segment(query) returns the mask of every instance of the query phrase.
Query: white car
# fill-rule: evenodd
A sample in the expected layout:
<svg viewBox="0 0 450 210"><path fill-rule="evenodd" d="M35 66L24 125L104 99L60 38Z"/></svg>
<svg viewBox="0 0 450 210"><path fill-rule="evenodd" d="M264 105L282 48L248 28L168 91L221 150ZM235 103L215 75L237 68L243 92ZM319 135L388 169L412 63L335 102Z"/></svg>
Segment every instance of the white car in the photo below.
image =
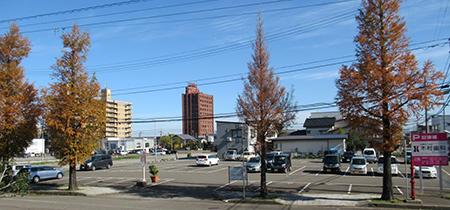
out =
<svg viewBox="0 0 450 210"><path fill-rule="evenodd" d="M253 153L249 152L244 152L243 155L243 161L248 161L250 158L255 157L257 156Z"/></svg>
<svg viewBox="0 0 450 210"><path fill-rule="evenodd" d="M196 165L198 166L202 165L207 166L215 165L219 165L220 161L215 155L199 155L196 159Z"/></svg>
<svg viewBox="0 0 450 210"><path fill-rule="evenodd" d="M366 159L367 158L354 156L351 160L350 165L350 171L349 169L350 174L367 174L367 165L369 164Z"/></svg>
<svg viewBox="0 0 450 210"><path fill-rule="evenodd" d="M437 178L437 170L435 166L422 166L422 176L426 178ZM414 169L416 179L418 177L420 177L420 168L419 166L415 166Z"/></svg>
<svg viewBox="0 0 450 210"><path fill-rule="evenodd" d="M398 166L400 165L394 156L391 156L391 174L396 175L398 175L399 171ZM384 156L380 156L378 160L377 170L377 174L383 174L384 172Z"/></svg>

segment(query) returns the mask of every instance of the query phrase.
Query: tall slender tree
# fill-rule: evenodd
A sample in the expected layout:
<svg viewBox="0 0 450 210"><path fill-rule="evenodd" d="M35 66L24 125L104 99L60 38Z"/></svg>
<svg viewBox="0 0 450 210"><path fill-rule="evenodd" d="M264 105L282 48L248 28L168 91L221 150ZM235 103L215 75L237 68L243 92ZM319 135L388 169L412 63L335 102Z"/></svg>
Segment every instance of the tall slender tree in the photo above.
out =
<svg viewBox="0 0 450 210"><path fill-rule="evenodd" d="M267 147L266 142L267 136L280 127L287 126L295 119L295 112L293 111L295 104L292 97L293 90L288 94L286 89L279 84L279 77L274 76L273 68L269 66L270 54L267 48L266 39L263 28L263 22L261 18L261 13L259 13L256 34L256 39L252 44L253 51L252 60L254 61L248 63L249 73L246 81L244 79L244 90L242 94L238 95L236 111L239 117L243 120L250 126L256 129L257 144L255 149L257 153L262 159L261 164L260 187L260 197L266 198L268 193L266 185L266 173L267 169L264 159Z"/></svg>
<svg viewBox="0 0 450 210"><path fill-rule="evenodd" d="M77 190L78 188L76 177L76 165L89 157L100 145L101 140L104 136L104 132L106 120L106 105L104 101L100 99L100 86L94 74L89 80L89 75L83 64L87 59L87 55L90 45L90 38L88 32L81 32L78 26L74 24L72 30L68 33L61 36L63 43L63 47L69 50L62 50L63 56L56 60L56 64L52 66L54 83L48 88L44 89L44 96L45 104L47 108L45 114L45 125L54 145L56 156L60 161L61 165L69 164L69 190Z"/></svg>
<svg viewBox="0 0 450 210"><path fill-rule="evenodd" d="M42 113L41 105L38 93L33 84L28 83L25 79L24 69L21 65L22 60L27 57L31 49L31 44L29 40L20 33L20 29L14 23L10 25L10 30L0 37L0 163L2 164L0 173L0 191L9 187L15 183L9 182L5 184L4 179L8 174L6 165L11 161L13 157L17 156L25 150L30 144L32 140L38 134L38 120Z"/></svg>
<svg viewBox="0 0 450 210"><path fill-rule="evenodd" d="M340 71L340 78L335 82L338 89L336 101L342 114L352 127L363 129L367 135L378 137L372 143L384 154L384 166L382 200L394 200L392 185L391 164L391 153L402 137L402 129L409 117L422 111L426 107L430 108L437 104L442 98L439 88L438 82L443 78L441 73L435 70L431 62L426 62L421 70L415 57L408 48L410 42L406 35L405 23L398 13L401 0L364 0L357 19L359 32L355 39L357 56L357 62L349 66L343 66Z"/></svg>

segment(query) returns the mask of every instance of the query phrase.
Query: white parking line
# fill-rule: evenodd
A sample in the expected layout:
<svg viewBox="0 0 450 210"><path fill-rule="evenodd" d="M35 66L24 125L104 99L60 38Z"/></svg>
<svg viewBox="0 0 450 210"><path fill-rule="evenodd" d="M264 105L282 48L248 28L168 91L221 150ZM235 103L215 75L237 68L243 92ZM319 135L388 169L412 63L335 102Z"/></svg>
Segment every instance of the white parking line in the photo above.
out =
<svg viewBox="0 0 450 210"><path fill-rule="evenodd" d="M373 178L375 178L375 174L373 168L371 168Z"/></svg>
<svg viewBox="0 0 450 210"><path fill-rule="evenodd" d="M221 186L213 190L214 191L216 191L222 188L234 183L238 181L239 180L235 180L231 182Z"/></svg>
<svg viewBox="0 0 450 210"><path fill-rule="evenodd" d="M398 186L395 186L398 191L399 191L402 196L403 194L403 193Z"/></svg>
<svg viewBox="0 0 450 210"><path fill-rule="evenodd" d="M347 173L349 169L349 168L348 166L343 176L346 176Z"/></svg>
<svg viewBox="0 0 450 210"><path fill-rule="evenodd" d="M348 194L351 194L352 185L351 183L348 190Z"/></svg>
<svg viewBox="0 0 450 210"><path fill-rule="evenodd" d="M176 179L167 179L167 180L155 183L150 184L152 185L147 185L147 186L140 188L142 189L146 189L147 188L156 186L162 184L175 180Z"/></svg>
<svg viewBox="0 0 450 210"><path fill-rule="evenodd" d="M323 170L323 169L317 173L316 176L318 176Z"/></svg>
<svg viewBox="0 0 450 210"><path fill-rule="evenodd" d="M400 172L402 171L398 171L400 175L404 178L407 178L403 175L404 174Z"/></svg>
<svg viewBox="0 0 450 210"><path fill-rule="evenodd" d="M304 166L300 168L288 174L291 175L305 168L307 166Z"/></svg>
<svg viewBox="0 0 450 210"><path fill-rule="evenodd" d="M271 181L267 183L266 184L267 187L269 185L274 182L272 181ZM259 187L255 190L253 191L256 192L260 190L262 188Z"/></svg>
<svg viewBox="0 0 450 210"><path fill-rule="evenodd" d="M303 192L311 183L309 183L305 186L298 192L299 194Z"/></svg>
<svg viewBox="0 0 450 210"><path fill-rule="evenodd" d="M450 173L443 169L441 170L448 175L449 177L450 175Z"/></svg>

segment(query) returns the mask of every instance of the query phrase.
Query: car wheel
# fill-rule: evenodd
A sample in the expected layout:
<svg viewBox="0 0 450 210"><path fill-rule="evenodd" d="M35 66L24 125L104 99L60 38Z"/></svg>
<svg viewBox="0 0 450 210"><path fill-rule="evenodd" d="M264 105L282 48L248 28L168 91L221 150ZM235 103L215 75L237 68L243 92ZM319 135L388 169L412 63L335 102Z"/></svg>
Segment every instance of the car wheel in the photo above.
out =
<svg viewBox="0 0 450 210"><path fill-rule="evenodd" d="M109 164L107 164L106 168L109 169L111 168L111 165Z"/></svg>
<svg viewBox="0 0 450 210"><path fill-rule="evenodd" d="M96 169L97 168L93 165L91 168L92 171L95 171Z"/></svg>
<svg viewBox="0 0 450 210"><path fill-rule="evenodd" d="M62 173L58 173L56 177L58 179L62 179L63 178L63 174Z"/></svg>
<svg viewBox="0 0 450 210"><path fill-rule="evenodd" d="M33 176L33 181L34 183L38 183L40 181L40 177L39 176L35 176L34 178Z"/></svg>

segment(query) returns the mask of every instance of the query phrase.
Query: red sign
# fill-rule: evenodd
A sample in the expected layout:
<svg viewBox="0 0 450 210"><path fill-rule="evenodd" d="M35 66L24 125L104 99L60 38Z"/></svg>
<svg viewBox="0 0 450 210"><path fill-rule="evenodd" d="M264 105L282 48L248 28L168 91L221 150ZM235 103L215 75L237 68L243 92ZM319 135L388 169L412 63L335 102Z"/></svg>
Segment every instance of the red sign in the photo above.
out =
<svg viewBox="0 0 450 210"><path fill-rule="evenodd" d="M421 166L444 165L448 165L448 152L447 133L430 133L428 134L411 134L411 142L414 165Z"/></svg>

